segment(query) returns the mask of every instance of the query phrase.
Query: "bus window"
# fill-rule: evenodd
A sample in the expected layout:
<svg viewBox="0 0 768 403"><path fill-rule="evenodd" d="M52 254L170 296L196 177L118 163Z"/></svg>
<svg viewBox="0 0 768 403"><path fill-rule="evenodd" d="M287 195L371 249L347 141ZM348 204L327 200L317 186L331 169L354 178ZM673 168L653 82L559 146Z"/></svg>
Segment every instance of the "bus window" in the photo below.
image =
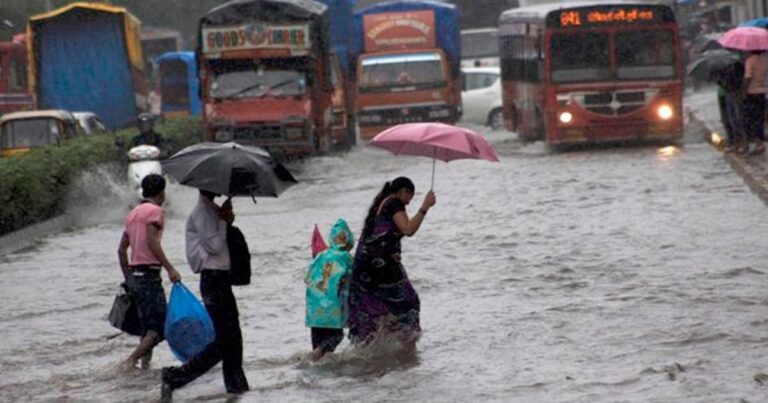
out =
<svg viewBox="0 0 768 403"><path fill-rule="evenodd" d="M675 77L675 56L673 35L671 31L660 30L658 31L635 31L617 32L616 41L617 79L659 79Z"/></svg>
<svg viewBox="0 0 768 403"><path fill-rule="evenodd" d="M551 75L552 81L560 83L567 82L577 82L609 80L611 76L609 57L609 37L607 33L595 32L571 33L556 34L551 37L549 54L551 59Z"/></svg>

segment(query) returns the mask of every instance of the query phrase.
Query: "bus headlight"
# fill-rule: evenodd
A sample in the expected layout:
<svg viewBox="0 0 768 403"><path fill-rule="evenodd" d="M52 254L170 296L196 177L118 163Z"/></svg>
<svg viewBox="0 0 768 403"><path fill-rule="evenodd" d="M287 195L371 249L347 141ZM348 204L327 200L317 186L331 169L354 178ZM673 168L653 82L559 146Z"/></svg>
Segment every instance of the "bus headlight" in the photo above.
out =
<svg viewBox="0 0 768 403"><path fill-rule="evenodd" d="M569 112L565 111L560 114L559 117L560 122L564 124L567 124L571 122L573 118L573 115Z"/></svg>
<svg viewBox="0 0 768 403"><path fill-rule="evenodd" d="M665 104L658 107L657 112L658 116L663 120L667 120L671 119L674 115L674 111L670 105Z"/></svg>

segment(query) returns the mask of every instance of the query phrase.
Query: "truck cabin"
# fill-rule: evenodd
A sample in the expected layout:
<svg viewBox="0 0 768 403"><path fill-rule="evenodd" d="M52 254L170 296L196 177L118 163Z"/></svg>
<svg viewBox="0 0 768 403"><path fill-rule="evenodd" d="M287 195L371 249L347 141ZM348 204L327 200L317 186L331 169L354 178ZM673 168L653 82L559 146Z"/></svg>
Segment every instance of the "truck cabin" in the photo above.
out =
<svg viewBox="0 0 768 403"><path fill-rule="evenodd" d="M74 117L70 112L63 110L42 110L40 111L14 112L3 115L0 119L0 156L7 157L27 152L34 148L58 144L67 139L78 136L83 133Z"/></svg>

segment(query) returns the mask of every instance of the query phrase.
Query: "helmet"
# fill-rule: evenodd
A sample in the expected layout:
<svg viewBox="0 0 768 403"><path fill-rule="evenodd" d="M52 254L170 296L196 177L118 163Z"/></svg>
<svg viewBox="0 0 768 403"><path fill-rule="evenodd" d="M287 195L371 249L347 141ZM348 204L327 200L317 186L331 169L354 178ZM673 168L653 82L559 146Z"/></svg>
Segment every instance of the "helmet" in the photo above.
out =
<svg viewBox="0 0 768 403"><path fill-rule="evenodd" d="M146 113L142 113L137 116L137 124L148 123L153 123L155 119L154 115L153 114L144 112Z"/></svg>

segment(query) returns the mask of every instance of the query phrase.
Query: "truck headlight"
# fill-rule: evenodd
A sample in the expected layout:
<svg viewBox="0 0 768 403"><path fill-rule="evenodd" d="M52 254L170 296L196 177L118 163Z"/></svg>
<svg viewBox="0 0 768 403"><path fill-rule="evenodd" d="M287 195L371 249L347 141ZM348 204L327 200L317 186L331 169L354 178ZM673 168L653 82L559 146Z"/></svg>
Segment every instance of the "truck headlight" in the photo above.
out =
<svg viewBox="0 0 768 403"><path fill-rule="evenodd" d="M664 105L659 106L657 110L657 113L659 117L663 120L667 120L671 119L674 115L674 111L672 107L671 106L667 104L662 104Z"/></svg>
<svg viewBox="0 0 768 403"><path fill-rule="evenodd" d="M440 110L435 110L429 111L428 116L430 118L434 118L449 117L451 112L447 109L438 109Z"/></svg>
<svg viewBox="0 0 768 403"><path fill-rule="evenodd" d="M561 113L560 112L559 118L560 122L564 124L568 124L572 121L573 117L572 113L566 111Z"/></svg>
<svg viewBox="0 0 768 403"><path fill-rule="evenodd" d="M304 135L304 127L302 126L292 126L288 127L285 127L284 131L285 135L286 140L295 140L300 139L305 136Z"/></svg>
<svg viewBox="0 0 768 403"><path fill-rule="evenodd" d="M223 129L220 129L215 132L214 136L214 140L217 142L228 142L233 141L233 135L231 131Z"/></svg>
<svg viewBox="0 0 768 403"><path fill-rule="evenodd" d="M360 116L360 119L361 123L379 123L383 120L381 115L373 114L364 114Z"/></svg>

